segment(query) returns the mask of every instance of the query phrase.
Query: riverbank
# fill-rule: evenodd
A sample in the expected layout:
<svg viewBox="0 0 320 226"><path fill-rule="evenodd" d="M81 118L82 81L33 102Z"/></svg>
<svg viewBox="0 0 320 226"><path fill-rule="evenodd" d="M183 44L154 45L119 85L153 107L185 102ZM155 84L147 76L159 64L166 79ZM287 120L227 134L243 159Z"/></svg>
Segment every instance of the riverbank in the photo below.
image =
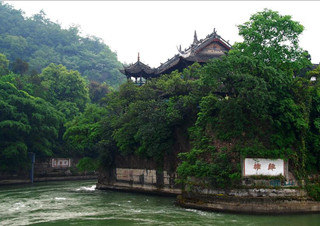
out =
<svg viewBox="0 0 320 226"><path fill-rule="evenodd" d="M113 170L107 171L100 171L97 184L95 189L102 190L108 190L123 191L127 192L177 197L176 205L186 208L224 212L254 214L284 214L307 213L320 213L320 202L312 201L305 190L297 187L289 186L260 186L250 183L250 186L243 185L243 188L225 189L215 189L196 185L183 187L175 183L176 174L171 172L165 171L161 173L151 169L117 168ZM263 184L259 179L259 184Z"/></svg>
<svg viewBox="0 0 320 226"><path fill-rule="evenodd" d="M79 176L74 176L56 177L46 177L34 178L34 182L40 182L57 181L68 181L85 180L89 180L96 179L99 177L96 175L83 175ZM0 186L3 185L8 185L25 184L29 184L31 183L30 179L6 179L4 180L0 180Z"/></svg>
<svg viewBox="0 0 320 226"><path fill-rule="evenodd" d="M246 214L269 214L278 215L282 214L311 213L320 213L320 202L316 202L311 200L306 197L297 197L293 196L289 197L273 197L269 196L265 197L247 197L231 196L219 194L213 195L204 195L193 193L185 192L177 197L177 205L186 208L191 208L195 209L219 212L239 213Z"/></svg>

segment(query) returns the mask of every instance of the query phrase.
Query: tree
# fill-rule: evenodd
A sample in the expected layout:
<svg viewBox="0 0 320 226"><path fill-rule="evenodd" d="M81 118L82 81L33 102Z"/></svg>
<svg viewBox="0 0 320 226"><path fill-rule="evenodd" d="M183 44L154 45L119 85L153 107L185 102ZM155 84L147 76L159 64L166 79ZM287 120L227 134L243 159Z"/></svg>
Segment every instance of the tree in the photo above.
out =
<svg viewBox="0 0 320 226"><path fill-rule="evenodd" d="M290 70L294 72L298 72L310 64L306 52L299 47L299 35L303 32L304 28L300 23L292 20L291 16L286 15L282 17L278 12L267 9L263 11L255 14L251 16L249 21L243 24L238 26L239 30L239 34L243 37L244 41L235 45L234 48L238 49L243 54L247 56L252 56L268 65L276 68L280 68L284 70Z"/></svg>
<svg viewBox="0 0 320 226"><path fill-rule="evenodd" d="M0 53L0 77L1 75L5 75L9 72L8 68L9 64L9 60L7 59L5 55Z"/></svg>
<svg viewBox="0 0 320 226"><path fill-rule="evenodd" d="M76 107L82 111L84 110L86 104L89 100L88 88L86 86L85 80L81 77L79 72L71 70L67 70L65 66L61 65L51 64L43 70L40 76L42 80L41 84L45 87L46 91L44 94L43 98L55 105L56 105L63 101L74 103L76 104Z"/></svg>
<svg viewBox="0 0 320 226"><path fill-rule="evenodd" d="M12 71L15 73L22 75L24 74L28 71L29 67L28 63L24 61L19 58L15 60L12 64Z"/></svg>
<svg viewBox="0 0 320 226"><path fill-rule="evenodd" d="M66 130L63 136L64 140L66 140L70 146L70 149L73 149L75 154L79 156L87 156L97 158L98 154L98 150L99 142L103 141L104 133L102 126L103 123L101 122L107 114L107 110L94 104L89 104L86 108L84 112L79 115L75 117L70 121L66 123Z"/></svg>
<svg viewBox="0 0 320 226"><path fill-rule="evenodd" d="M18 90L12 83L6 82L0 80L0 162L1 164L0 171L15 171L27 168L27 152L33 152L37 154L37 156L51 156L54 152L58 136L58 132L63 119L62 114L55 110L53 106L42 99L31 96L24 91Z"/></svg>
<svg viewBox="0 0 320 226"><path fill-rule="evenodd" d="M317 67L307 73L307 79L311 79L313 77L315 78L317 82L315 83L319 84L320 76L320 65L317 66Z"/></svg>
<svg viewBox="0 0 320 226"><path fill-rule="evenodd" d="M112 103L107 108L106 106L102 107L94 104L88 104L84 112L74 118L73 120L66 123L66 130L63 137L67 144L70 151L69 153L75 156L85 157L84 163L87 164L87 157L99 160L99 167L108 168L112 167L114 163L114 156L118 149L112 136L114 129L114 124L118 116L117 112L112 110ZM110 100L116 102L113 93L110 93Z"/></svg>
<svg viewBox="0 0 320 226"><path fill-rule="evenodd" d="M78 168L80 172L86 172L84 173L91 172L95 172L93 171L97 170L98 164L96 163L98 162L93 159L88 157L83 157L85 158L80 159L76 167Z"/></svg>
<svg viewBox="0 0 320 226"><path fill-rule="evenodd" d="M125 76L120 73L118 69L121 65L117 58L116 53L112 52L108 46L103 43L101 39L93 36L81 37L78 26L72 26L67 29L62 29L60 25L51 21L47 17L43 10L29 18L25 16L23 12L15 9L10 5L0 2L0 48L2 53L6 55L8 59L12 62L17 59L20 58L28 63L30 71L35 70L39 73L51 63L59 64L63 64L69 69L76 70L80 72L82 76L88 78L88 80L96 81L101 83L105 82L114 88L116 88L125 81Z"/></svg>
<svg viewBox="0 0 320 226"><path fill-rule="evenodd" d="M147 101L136 101L130 104L125 114L121 118L119 122L119 128L116 129L113 136L120 150L124 154L131 154L135 153L139 156L146 158L152 158L158 162L160 168L162 167L164 155L172 150L173 140L173 131L170 125L171 121L167 114L167 106L165 102L151 100Z"/></svg>
<svg viewBox="0 0 320 226"><path fill-rule="evenodd" d="M90 81L88 88L89 88L89 93L90 99L92 103L99 103L102 98L105 97L106 94L110 92L110 87L105 83L101 83L94 81Z"/></svg>

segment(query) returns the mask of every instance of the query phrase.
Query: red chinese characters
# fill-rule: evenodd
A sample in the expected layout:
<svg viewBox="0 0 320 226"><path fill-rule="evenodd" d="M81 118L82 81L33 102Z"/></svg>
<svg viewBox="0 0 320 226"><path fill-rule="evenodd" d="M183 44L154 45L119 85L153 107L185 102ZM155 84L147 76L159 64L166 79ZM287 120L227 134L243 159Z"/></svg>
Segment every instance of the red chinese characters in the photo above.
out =
<svg viewBox="0 0 320 226"><path fill-rule="evenodd" d="M255 163L254 166L255 171L256 170L260 170L261 168L261 164L259 163Z"/></svg>
<svg viewBox="0 0 320 226"><path fill-rule="evenodd" d="M272 170L272 172L275 168L276 170L275 164L271 163L269 163L268 168L268 170Z"/></svg>

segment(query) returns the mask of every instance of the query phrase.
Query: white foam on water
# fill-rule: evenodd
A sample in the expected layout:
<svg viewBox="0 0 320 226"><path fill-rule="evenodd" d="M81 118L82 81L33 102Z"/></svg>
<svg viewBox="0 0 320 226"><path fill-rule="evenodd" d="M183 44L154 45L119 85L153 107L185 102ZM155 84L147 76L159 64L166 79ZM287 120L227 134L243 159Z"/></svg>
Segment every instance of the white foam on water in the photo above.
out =
<svg viewBox="0 0 320 226"><path fill-rule="evenodd" d="M83 186L75 190L78 191L95 191L96 187L96 185L91 185L93 186Z"/></svg>
<svg viewBox="0 0 320 226"><path fill-rule="evenodd" d="M141 209L130 209L130 212L137 213L141 213Z"/></svg>
<svg viewBox="0 0 320 226"><path fill-rule="evenodd" d="M203 216L207 215L207 213L206 212L194 209L184 209L189 212L193 212Z"/></svg>
<svg viewBox="0 0 320 226"><path fill-rule="evenodd" d="M13 204L13 208L10 208L7 210L11 211L15 211L20 210L20 209L25 207L25 204L20 202L15 203Z"/></svg>

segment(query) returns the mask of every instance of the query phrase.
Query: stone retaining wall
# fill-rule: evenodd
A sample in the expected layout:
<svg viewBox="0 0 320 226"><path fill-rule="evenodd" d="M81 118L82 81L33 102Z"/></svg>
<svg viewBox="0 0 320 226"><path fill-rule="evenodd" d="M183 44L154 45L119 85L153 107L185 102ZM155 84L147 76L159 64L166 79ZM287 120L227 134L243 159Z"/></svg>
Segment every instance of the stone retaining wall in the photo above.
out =
<svg viewBox="0 0 320 226"><path fill-rule="evenodd" d="M174 187L175 185L174 181L176 177L176 173L170 173L166 171L158 172L156 170L144 169L119 168L118 168L116 168L116 173L115 178L117 182L126 182L132 184L138 184L143 185L147 184L152 185L157 185L169 187Z"/></svg>
<svg viewBox="0 0 320 226"><path fill-rule="evenodd" d="M98 179L97 189L105 189L122 190L136 192L149 193L169 195L176 195L181 194L181 189L175 183L176 174L165 171L160 172L153 169L145 169L123 168L117 168L113 170L108 172L100 172Z"/></svg>

